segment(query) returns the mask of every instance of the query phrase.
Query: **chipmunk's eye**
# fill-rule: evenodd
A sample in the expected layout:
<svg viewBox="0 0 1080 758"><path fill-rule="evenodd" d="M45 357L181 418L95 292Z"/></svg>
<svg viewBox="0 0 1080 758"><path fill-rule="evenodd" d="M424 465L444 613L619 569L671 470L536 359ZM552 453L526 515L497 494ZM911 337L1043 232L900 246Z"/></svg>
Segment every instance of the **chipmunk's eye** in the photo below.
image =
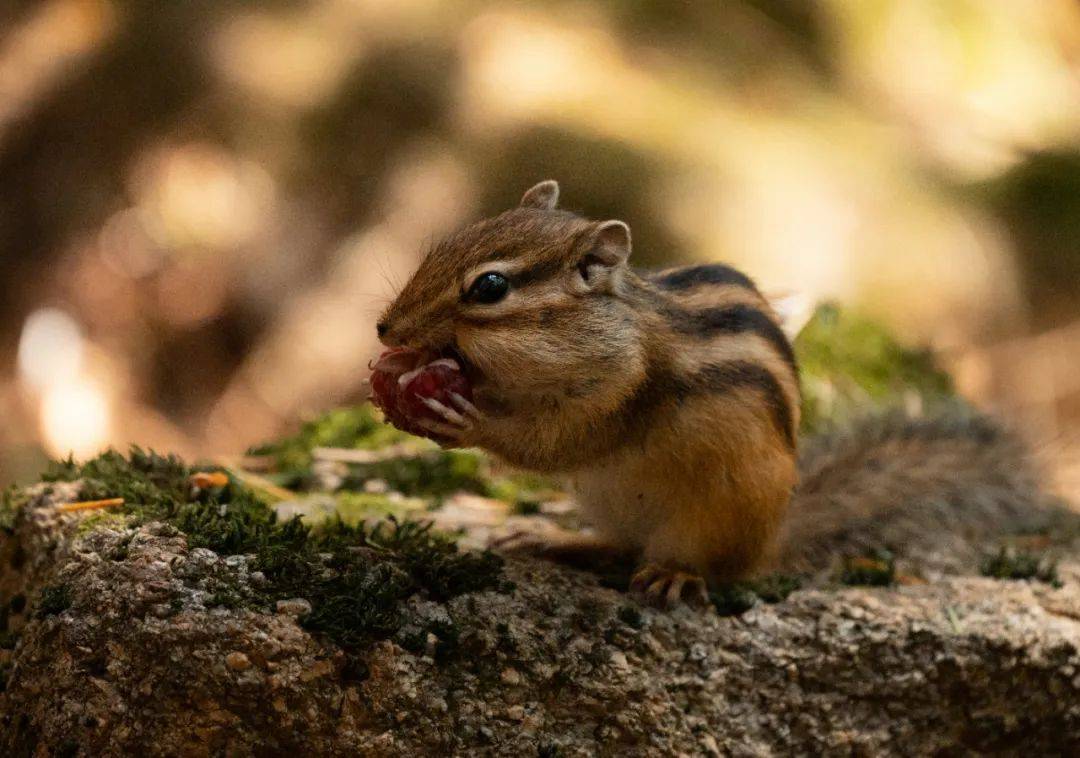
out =
<svg viewBox="0 0 1080 758"><path fill-rule="evenodd" d="M465 295L465 299L470 302L489 304L499 301L508 293L510 286L508 280L501 274L494 272L486 272L476 278Z"/></svg>

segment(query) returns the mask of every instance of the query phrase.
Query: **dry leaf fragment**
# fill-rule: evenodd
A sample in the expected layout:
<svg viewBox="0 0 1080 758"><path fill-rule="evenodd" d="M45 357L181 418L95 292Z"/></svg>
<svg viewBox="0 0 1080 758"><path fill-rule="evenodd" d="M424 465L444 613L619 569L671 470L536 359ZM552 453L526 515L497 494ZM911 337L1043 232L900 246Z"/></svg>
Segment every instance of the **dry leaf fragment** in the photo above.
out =
<svg viewBox="0 0 1080 758"><path fill-rule="evenodd" d="M219 470L214 472L199 472L191 475L190 480L193 485L202 489L221 487L227 486L229 481L227 474Z"/></svg>

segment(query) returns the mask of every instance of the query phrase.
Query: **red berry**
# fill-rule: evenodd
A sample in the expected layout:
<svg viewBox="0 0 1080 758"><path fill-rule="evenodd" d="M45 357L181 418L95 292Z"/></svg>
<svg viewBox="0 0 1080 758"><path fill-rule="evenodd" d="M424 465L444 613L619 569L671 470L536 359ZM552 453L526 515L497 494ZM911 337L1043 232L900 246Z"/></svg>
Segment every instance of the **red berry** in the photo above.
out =
<svg viewBox="0 0 1080 758"><path fill-rule="evenodd" d="M439 422L445 421L438 413L429 408L423 402L424 398L435 400L452 409L456 409L456 404L452 401L451 393L455 393L467 399L472 399L471 386L455 361L448 359L440 359L399 377L399 392L398 407L410 420L423 418Z"/></svg>
<svg viewBox="0 0 1080 758"><path fill-rule="evenodd" d="M398 379L400 375L412 369L421 358L419 352L403 348L396 348L385 351L372 368L371 383L373 403L382 410L391 424L406 430L410 426L406 418L399 410L399 394Z"/></svg>
<svg viewBox="0 0 1080 758"><path fill-rule="evenodd" d="M399 425L399 421L404 421L403 417L399 418L398 405L398 395L397 376L385 371L374 371L371 378L372 396L373 403L382 410L392 424Z"/></svg>
<svg viewBox="0 0 1080 758"><path fill-rule="evenodd" d="M416 367L422 357L417 351L399 348L385 352L374 365L371 380L373 401L384 413L391 424L405 431L430 437L437 436L420 428L416 423L420 418L445 424L444 418L424 404L423 398L433 399L452 409L457 409L450 394L455 393L467 399L472 399L471 385L457 363L450 359L441 359Z"/></svg>

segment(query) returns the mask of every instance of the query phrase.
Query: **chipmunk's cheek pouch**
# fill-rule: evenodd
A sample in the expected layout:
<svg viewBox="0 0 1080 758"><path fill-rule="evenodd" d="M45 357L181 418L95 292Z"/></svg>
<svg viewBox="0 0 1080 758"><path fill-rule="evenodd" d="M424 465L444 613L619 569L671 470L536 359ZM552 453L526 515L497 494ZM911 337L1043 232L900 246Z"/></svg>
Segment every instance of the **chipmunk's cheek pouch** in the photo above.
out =
<svg viewBox="0 0 1080 758"><path fill-rule="evenodd" d="M384 352L372 367L372 400L384 413L389 422L403 431L440 440L444 440L444 436L430 430L432 424L445 424L445 416L432 408L440 406L454 408L454 395L472 401L472 385L457 361L451 358L438 358L429 361L430 354L405 348L396 348Z"/></svg>

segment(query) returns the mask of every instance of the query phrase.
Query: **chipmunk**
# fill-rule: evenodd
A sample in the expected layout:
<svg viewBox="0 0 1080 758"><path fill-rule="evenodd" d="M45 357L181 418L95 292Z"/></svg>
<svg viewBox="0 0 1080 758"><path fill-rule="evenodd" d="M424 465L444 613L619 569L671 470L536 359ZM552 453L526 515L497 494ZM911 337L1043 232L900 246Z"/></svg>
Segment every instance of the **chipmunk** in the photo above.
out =
<svg viewBox="0 0 1080 758"><path fill-rule="evenodd" d="M800 391L795 356L776 315L749 277L725 265L699 265L645 273L630 267L631 231L623 220L592 221L557 207L559 184L546 180L526 191L518 207L465 228L435 246L377 323L378 336L387 347L406 347L454 357L473 385L473 401L454 395L453 406L428 400L443 420L420 422L446 445L482 448L514 466L565 477L598 538L579 547L624 552L641 560L630 588L658 606L705 599L707 583L737 579L755 570L772 550L796 481Z"/></svg>
<svg viewBox="0 0 1080 758"><path fill-rule="evenodd" d="M598 536L549 545L541 554L578 565L615 558L639 562L629 588L655 606L706 600L708 585L744 577L765 566L803 573L819 571L839 554L896 544L971 568L980 545L1003 534L1051 529L1064 511L1041 489L1032 458L1018 439L989 418L955 406L922 418L896 412L867 418L810 439L799 455L800 390L796 360L775 311L747 276L725 265L699 265L649 272L630 268L631 232L622 220L593 221L557 208L559 185L547 180L526 191L518 207L474 224L435 245L376 325L385 345L454 359L471 382L473 401L451 392L449 404L424 398L437 419L416 421L446 446L477 446L518 467L564 476Z"/></svg>

